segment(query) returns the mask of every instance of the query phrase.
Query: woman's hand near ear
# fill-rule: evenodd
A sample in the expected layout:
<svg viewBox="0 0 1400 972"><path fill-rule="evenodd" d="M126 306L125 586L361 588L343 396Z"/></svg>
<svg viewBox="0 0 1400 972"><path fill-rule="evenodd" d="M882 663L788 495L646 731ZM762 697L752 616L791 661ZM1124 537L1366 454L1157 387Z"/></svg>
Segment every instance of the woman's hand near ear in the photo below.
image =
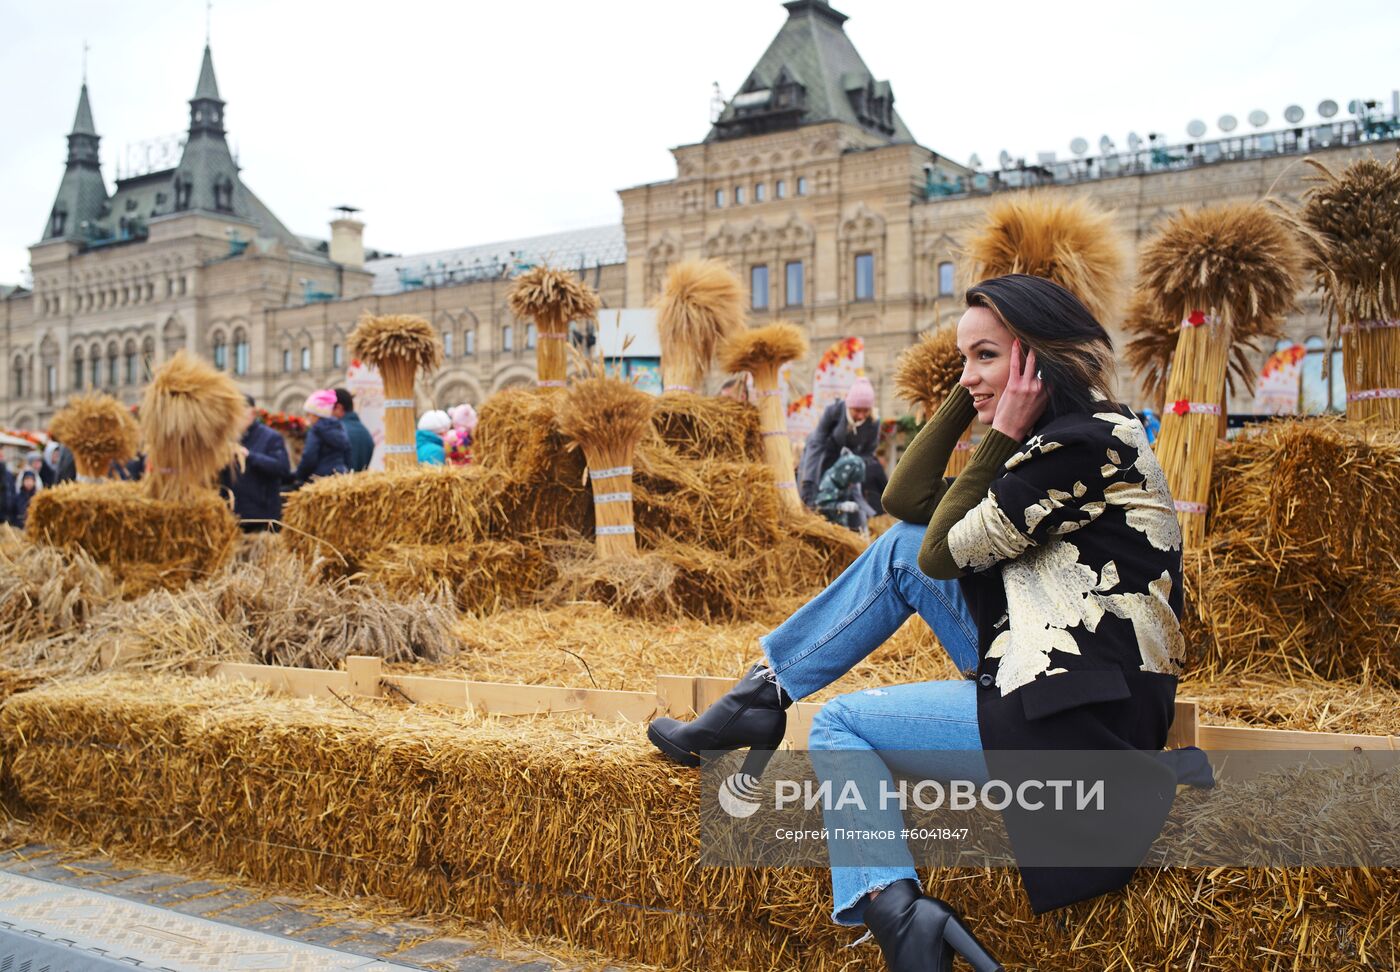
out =
<svg viewBox="0 0 1400 972"><path fill-rule="evenodd" d="M1047 407L1048 395L1043 382L1038 376L1035 354L1033 350L1027 353L1023 363L1019 338L1012 343L1010 370L1007 384L999 398L991 427L1018 442L1023 440Z"/></svg>

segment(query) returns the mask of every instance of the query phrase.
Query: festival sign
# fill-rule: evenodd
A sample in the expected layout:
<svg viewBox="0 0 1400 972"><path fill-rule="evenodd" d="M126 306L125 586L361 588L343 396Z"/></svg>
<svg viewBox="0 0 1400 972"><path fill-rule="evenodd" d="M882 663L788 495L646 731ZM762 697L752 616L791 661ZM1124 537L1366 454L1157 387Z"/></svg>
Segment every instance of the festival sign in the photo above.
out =
<svg viewBox="0 0 1400 972"><path fill-rule="evenodd" d="M374 451L368 469L381 470L384 466L383 444L385 436L384 415L384 403L385 399L383 381L376 369L356 359L352 360L346 374L346 389L354 396L355 410L362 423L372 436L374 443Z"/></svg>

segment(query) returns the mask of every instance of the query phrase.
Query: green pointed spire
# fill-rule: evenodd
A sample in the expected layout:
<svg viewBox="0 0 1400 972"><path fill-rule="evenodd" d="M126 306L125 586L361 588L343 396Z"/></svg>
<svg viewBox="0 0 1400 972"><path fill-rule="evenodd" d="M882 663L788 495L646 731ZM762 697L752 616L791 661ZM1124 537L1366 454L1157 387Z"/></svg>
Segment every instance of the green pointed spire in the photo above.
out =
<svg viewBox="0 0 1400 972"><path fill-rule="evenodd" d="M212 62L211 48L206 44L203 54L202 64L194 100L221 100L218 90Z"/></svg>
<svg viewBox="0 0 1400 972"><path fill-rule="evenodd" d="M89 101L88 90L85 83L81 87L79 102L70 134L76 135L97 136Z"/></svg>

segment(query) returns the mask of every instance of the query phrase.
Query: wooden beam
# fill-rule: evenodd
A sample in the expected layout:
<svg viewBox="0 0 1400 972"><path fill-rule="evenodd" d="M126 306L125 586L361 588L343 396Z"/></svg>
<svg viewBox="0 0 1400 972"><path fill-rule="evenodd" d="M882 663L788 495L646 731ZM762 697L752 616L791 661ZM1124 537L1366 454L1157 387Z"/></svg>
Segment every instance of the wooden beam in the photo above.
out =
<svg viewBox="0 0 1400 972"><path fill-rule="evenodd" d="M256 682L288 695L313 698L330 698L330 691L347 695L350 691L350 675L346 672L312 669L239 663L219 663L211 672L216 676Z"/></svg>
<svg viewBox="0 0 1400 972"><path fill-rule="evenodd" d="M345 669L350 678L350 690L352 694L370 697L379 697L382 693L380 682L382 671L382 658L375 656L347 656L345 660Z"/></svg>
<svg viewBox="0 0 1400 972"><path fill-rule="evenodd" d="M634 722L648 721L663 708L664 703L654 693L593 689L579 689L555 686L514 684L468 681L467 686L468 698L472 706L486 713L497 715L533 715L582 712L604 719Z"/></svg>
<svg viewBox="0 0 1400 972"><path fill-rule="evenodd" d="M656 693L667 715L680 720L689 720L695 717L695 686L696 678L692 676L658 675L656 679Z"/></svg>
<svg viewBox="0 0 1400 972"><path fill-rule="evenodd" d="M1198 745L1204 750L1272 750L1276 751L1299 750L1400 750L1400 737L1393 736L1282 730L1261 728L1201 726L1198 730Z"/></svg>
<svg viewBox="0 0 1400 972"><path fill-rule="evenodd" d="M1169 731L1166 748L1173 749L1188 746L1199 746L1199 706L1195 700L1177 699L1175 703L1174 719Z"/></svg>

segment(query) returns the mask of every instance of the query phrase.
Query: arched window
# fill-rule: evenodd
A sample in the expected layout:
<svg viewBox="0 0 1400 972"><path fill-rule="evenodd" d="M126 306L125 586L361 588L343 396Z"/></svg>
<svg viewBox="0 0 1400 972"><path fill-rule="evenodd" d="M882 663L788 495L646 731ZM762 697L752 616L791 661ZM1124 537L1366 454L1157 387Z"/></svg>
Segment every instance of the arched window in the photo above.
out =
<svg viewBox="0 0 1400 972"><path fill-rule="evenodd" d="M538 333L537 325L532 322L527 324L526 333L526 350L533 350L537 347Z"/></svg>
<svg viewBox="0 0 1400 972"><path fill-rule="evenodd" d="M148 381L152 378L155 353L155 341L153 337L149 336L143 339L141 348L142 368L142 381Z"/></svg>
<svg viewBox="0 0 1400 972"><path fill-rule="evenodd" d="M343 345L338 342L332 345L332 364L333 368L339 369L344 367L344 354Z"/></svg>
<svg viewBox="0 0 1400 972"><path fill-rule="evenodd" d="M216 369L222 371L227 368L228 361L227 346L224 334L218 331L214 336L212 346L212 352L213 364Z"/></svg>
<svg viewBox="0 0 1400 972"><path fill-rule="evenodd" d="M292 352L290 348L283 348L281 357L282 371L285 373L290 373L292 369Z"/></svg>
<svg viewBox="0 0 1400 972"><path fill-rule="evenodd" d="M451 358L454 352L453 345L454 335L452 331L445 331L442 336L444 352L444 357Z"/></svg>
<svg viewBox="0 0 1400 972"><path fill-rule="evenodd" d="M502 330L502 351L513 351L513 329L512 325L505 325Z"/></svg>
<svg viewBox="0 0 1400 972"><path fill-rule="evenodd" d="M137 364L137 348L134 340L128 340L124 347L124 383L128 385L135 385L138 379Z"/></svg>
<svg viewBox="0 0 1400 972"><path fill-rule="evenodd" d="M951 261L943 261L938 264L938 292L940 296L949 296L953 294L955 286L954 265Z"/></svg>
<svg viewBox="0 0 1400 972"><path fill-rule="evenodd" d="M113 389L119 384L119 357L118 348L115 343L110 343L107 349L107 385Z"/></svg>
<svg viewBox="0 0 1400 972"><path fill-rule="evenodd" d="M1305 414L1320 414L1327 410L1330 399L1324 369L1325 346L1322 338L1313 335L1305 340L1305 353L1301 370L1301 382L1300 411Z"/></svg>
<svg viewBox="0 0 1400 972"><path fill-rule="evenodd" d="M240 327L234 333L233 339L234 355L234 374L240 376L245 376L249 373L250 361L250 348L247 333Z"/></svg>
<svg viewBox="0 0 1400 972"><path fill-rule="evenodd" d="M300 349L300 370L304 372L311 370L312 362L311 347L303 345Z"/></svg>
<svg viewBox="0 0 1400 972"><path fill-rule="evenodd" d="M1345 412L1347 403L1347 392L1343 362L1343 352L1340 346L1331 351L1328 378L1330 390L1330 409L1339 412Z"/></svg>
<svg viewBox="0 0 1400 972"><path fill-rule="evenodd" d="M25 392L24 385L24 362L22 357L18 356L14 359L13 370L13 396L16 398L22 398Z"/></svg>
<svg viewBox="0 0 1400 972"><path fill-rule="evenodd" d="M88 358L89 366L89 387L95 389L101 386L101 367L102 359L101 348L95 344L90 347Z"/></svg>
<svg viewBox="0 0 1400 972"><path fill-rule="evenodd" d="M83 349L81 347L74 349L72 361L73 361L73 382L72 387L74 391L79 391L83 390L86 375Z"/></svg>
<svg viewBox="0 0 1400 972"><path fill-rule="evenodd" d="M473 356L475 353L475 329L469 329L464 331L463 356Z"/></svg>

